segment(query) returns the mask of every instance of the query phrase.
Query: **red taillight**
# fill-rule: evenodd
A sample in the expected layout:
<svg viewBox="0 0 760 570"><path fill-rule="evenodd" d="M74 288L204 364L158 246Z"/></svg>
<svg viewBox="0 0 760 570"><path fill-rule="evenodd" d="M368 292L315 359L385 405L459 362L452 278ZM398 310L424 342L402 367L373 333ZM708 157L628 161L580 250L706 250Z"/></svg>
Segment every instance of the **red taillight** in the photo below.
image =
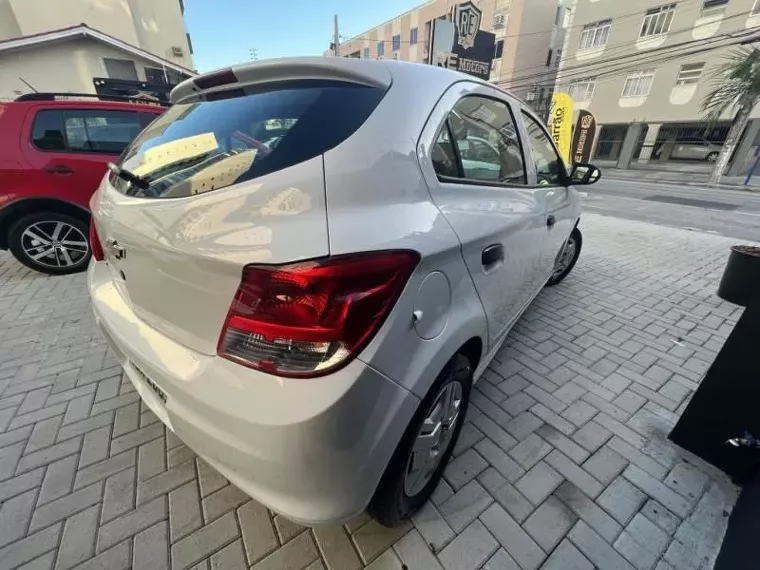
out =
<svg viewBox="0 0 760 570"><path fill-rule="evenodd" d="M282 266L251 265L246 267L221 334L218 346L219 355L249 367L285 377L314 377L324 375L344 365L363 348L377 331L394 305L419 260L419 254L409 251L384 251L340 256Z"/></svg>
<svg viewBox="0 0 760 570"><path fill-rule="evenodd" d="M103 249L93 220L91 220L89 232L89 240L93 258L97 261L102 261L105 257Z"/></svg>

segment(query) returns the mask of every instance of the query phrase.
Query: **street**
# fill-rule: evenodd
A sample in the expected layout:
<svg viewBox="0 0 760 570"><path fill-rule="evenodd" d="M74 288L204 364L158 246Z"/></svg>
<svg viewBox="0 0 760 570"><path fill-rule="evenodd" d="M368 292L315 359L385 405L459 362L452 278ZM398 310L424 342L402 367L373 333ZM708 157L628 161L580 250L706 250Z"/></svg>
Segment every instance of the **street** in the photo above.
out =
<svg viewBox="0 0 760 570"><path fill-rule="evenodd" d="M697 224L690 217L713 215L711 210L666 205L627 196L641 191L613 183L599 184L589 198L590 205L605 204L609 211L651 205L662 226L595 214L591 207L584 216L584 248L575 270L563 284L544 290L520 320L475 389L459 441L439 487L412 523L388 530L362 515L344 524L307 529L273 513L235 487L180 441L142 402L95 326L83 273L55 278L28 270L3 251L0 258L0 570L23 568L202 569L311 570L343 568L460 570L520 568L524 570L712 568L738 491L723 474L671 443L666 437L732 328L741 309L720 300L715 294L732 238L664 226ZM686 210L675 223L664 210ZM636 216L652 217L652 211L637 211Z"/></svg>
<svg viewBox="0 0 760 570"><path fill-rule="evenodd" d="M760 193L747 191L715 189L627 180L602 179L598 183L586 188L587 195L584 202L584 210L588 212L704 232L753 241L760 241Z"/></svg>

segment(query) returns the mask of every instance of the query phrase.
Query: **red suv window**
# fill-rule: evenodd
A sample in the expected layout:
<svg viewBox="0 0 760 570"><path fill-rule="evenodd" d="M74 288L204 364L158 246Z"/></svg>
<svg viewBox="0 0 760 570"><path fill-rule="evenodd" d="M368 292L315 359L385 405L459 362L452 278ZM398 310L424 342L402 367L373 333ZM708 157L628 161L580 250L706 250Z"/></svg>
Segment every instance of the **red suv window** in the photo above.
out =
<svg viewBox="0 0 760 570"><path fill-rule="evenodd" d="M154 119L155 115L145 112L77 109L55 110L40 110L35 117L32 135L32 143L41 151L88 153L120 154L142 129Z"/></svg>

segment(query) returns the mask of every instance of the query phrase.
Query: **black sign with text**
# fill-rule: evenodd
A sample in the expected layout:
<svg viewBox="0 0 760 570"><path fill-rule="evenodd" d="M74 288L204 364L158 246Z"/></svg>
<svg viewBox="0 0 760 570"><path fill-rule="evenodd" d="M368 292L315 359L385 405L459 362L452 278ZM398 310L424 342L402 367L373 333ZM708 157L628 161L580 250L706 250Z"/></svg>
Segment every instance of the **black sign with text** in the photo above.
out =
<svg viewBox="0 0 760 570"><path fill-rule="evenodd" d="M457 5L454 11L454 22L440 18L433 21L432 28L432 36L429 63L443 67L456 70L485 80L489 79L495 46L495 34L479 30L482 18L482 11L471 2Z"/></svg>
<svg viewBox="0 0 760 570"><path fill-rule="evenodd" d="M585 110L580 110L573 137L572 148L572 158L574 163L580 163L584 164L590 161L591 148L595 137L596 129L596 122L594 116L589 112Z"/></svg>

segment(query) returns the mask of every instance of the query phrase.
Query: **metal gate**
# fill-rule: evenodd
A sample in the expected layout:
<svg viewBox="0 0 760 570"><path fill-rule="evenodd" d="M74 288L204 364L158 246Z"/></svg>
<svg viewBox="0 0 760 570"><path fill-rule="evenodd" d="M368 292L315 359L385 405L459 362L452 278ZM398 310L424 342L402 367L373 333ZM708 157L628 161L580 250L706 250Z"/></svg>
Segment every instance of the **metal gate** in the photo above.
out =
<svg viewBox="0 0 760 570"><path fill-rule="evenodd" d="M696 162L714 162L720 153L731 125L730 121L717 123L701 122L699 123L663 124L660 128L652 152L651 160L655 161Z"/></svg>
<svg viewBox="0 0 760 570"><path fill-rule="evenodd" d="M623 143L628 129L628 124L622 125L603 125L600 132L597 146L595 151L594 158L604 160L618 160Z"/></svg>

